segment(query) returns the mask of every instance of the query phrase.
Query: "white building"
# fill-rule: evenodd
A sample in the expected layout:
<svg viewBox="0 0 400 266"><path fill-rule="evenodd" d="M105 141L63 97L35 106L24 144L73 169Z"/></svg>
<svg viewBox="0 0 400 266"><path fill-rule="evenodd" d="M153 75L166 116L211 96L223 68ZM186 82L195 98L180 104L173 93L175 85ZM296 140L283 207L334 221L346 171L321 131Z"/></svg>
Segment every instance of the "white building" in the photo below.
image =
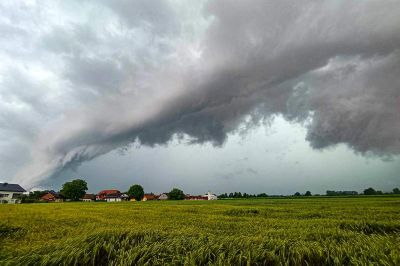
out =
<svg viewBox="0 0 400 266"><path fill-rule="evenodd" d="M209 191L208 193L203 196L208 198L208 200L216 200L219 198L214 194L213 194Z"/></svg>
<svg viewBox="0 0 400 266"><path fill-rule="evenodd" d="M159 198L157 199L162 200L167 200L168 199L168 195L165 193L163 193L157 197Z"/></svg>
<svg viewBox="0 0 400 266"><path fill-rule="evenodd" d="M104 199L108 202L118 202L125 201L129 200L129 196L125 194L121 193L117 193L113 194L106 195Z"/></svg>
<svg viewBox="0 0 400 266"><path fill-rule="evenodd" d="M20 199L23 193L26 192L21 186L17 184L1 183L0 184L0 203L12 203L10 204L17 203L21 203L21 199Z"/></svg>

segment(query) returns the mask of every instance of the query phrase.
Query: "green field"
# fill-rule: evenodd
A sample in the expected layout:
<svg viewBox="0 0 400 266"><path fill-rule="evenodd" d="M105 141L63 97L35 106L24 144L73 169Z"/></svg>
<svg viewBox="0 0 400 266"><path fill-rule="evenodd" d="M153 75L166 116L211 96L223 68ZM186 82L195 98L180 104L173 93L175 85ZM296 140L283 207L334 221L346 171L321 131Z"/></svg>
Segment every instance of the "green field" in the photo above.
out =
<svg viewBox="0 0 400 266"><path fill-rule="evenodd" d="M67 203L0 205L0 265L196 265L374 265L400 265L400 197L368 197L334 198L313 198L200 201L184 201L105 203Z"/></svg>

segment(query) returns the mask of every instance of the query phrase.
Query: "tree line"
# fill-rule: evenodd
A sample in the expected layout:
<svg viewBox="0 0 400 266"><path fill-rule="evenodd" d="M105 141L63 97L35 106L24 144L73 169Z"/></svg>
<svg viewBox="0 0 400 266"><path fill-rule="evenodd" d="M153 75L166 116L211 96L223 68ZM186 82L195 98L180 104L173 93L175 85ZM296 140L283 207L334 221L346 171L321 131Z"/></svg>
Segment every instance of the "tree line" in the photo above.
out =
<svg viewBox="0 0 400 266"><path fill-rule="evenodd" d="M379 190L375 190L375 189L371 187L366 189L365 190L364 188L363 193L359 193L356 191L341 191L327 190L325 195L328 196L346 196L367 195L389 195L391 194L400 195L400 190L399 188L395 188L390 192L383 192ZM265 198L270 196L266 193L254 194L250 194L238 192L233 192L229 193L224 193L218 196L221 199L225 199L246 198ZM303 194L299 192L296 192L292 195L273 195L276 196L283 196L281 197L288 196L300 197L303 196L308 197L313 195L311 191L307 191ZM314 196L321 196L321 194L314 194Z"/></svg>
<svg viewBox="0 0 400 266"><path fill-rule="evenodd" d="M142 186L138 184L134 184L136 185L132 185L126 193L129 197L133 198L137 201L139 201L143 199L144 195L144 190ZM185 194L184 193L181 189L177 188L173 188L169 193L165 193L167 194L169 200L182 200L185 198Z"/></svg>
<svg viewBox="0 0 400 266"><path fill-rule="evenodd" d="M73 201L77 201L82 199L88 189L86 181L79 179L73 180L63 184L59 194L64 198ZM385 192L369 187L360 194L356 191L339 191L327 190L325 196L344 196L367 195L379 195L400 194L400 188L395 188L390 192ZM232 192L228 193L223 193L217 197L221 199L252 198L265 198L269 196L267 193L252 194L237 192ZM142 186L138 184L133 184L125 193L131 198L133 198L138 201L142 200L144 196L144 190ZM33 191L26 195L22 195L22 202L26 203L39 201L41 197L48 193L48 191ZM166 193L169 200L183 200L185 196L184 192L178 188L173 188L170 192ZM314 195L310 191L306 191L303 195L298 191L291 196L298 197L304 196L307 197ZM315 196L320 196L320 194L315 194Z"/></svg>
<svg viewBox="0 0 400 266"><path fill-rule="evenodd" d="M70 181L63 184L59 194L63 198L72 201L78 201L82 199L86 193L88 189L87 182L81 179L77 179ZM31 203L40 201L41 198L49 192L49 190L45 190L43 191L33 191L26 195L22 195L21 202L26 203ZM133 184L125 193L131 198L133 198L138 201L142 200L144 196L144 190L142 186L138 184ZM185 196L184 192L178 188L173 188L167 195L169 200L184 200Z"/></svg>

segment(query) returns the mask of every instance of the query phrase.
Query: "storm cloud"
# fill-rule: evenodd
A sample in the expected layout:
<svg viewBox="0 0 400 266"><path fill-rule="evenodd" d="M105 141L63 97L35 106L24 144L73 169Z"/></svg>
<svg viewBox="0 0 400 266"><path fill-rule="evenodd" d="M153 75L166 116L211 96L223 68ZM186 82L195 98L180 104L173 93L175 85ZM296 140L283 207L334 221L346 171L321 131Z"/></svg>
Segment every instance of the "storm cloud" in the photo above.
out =
<svg viewBox="0 0 400 266"><path fill-rule="evenodd" d="M0 59L0 158L4 168L17 158L22 169L15 176L15 181L32 186L64 170L111 151L135 143L146 145L166 144L175 137L188 136L193 143L210 142L216 146L222 145L229 134L244 128L251 128L280 114L290 121L303 124L308 129L307 138L313 148L320 149L343 143L362 154L395 155L400 153L400 23L400 7L397 1L267 1L263 0L237 1L199 1L195 4L181 1L107 1L18 3L5 1L0 4L0 29L2 33Z"/></svg>

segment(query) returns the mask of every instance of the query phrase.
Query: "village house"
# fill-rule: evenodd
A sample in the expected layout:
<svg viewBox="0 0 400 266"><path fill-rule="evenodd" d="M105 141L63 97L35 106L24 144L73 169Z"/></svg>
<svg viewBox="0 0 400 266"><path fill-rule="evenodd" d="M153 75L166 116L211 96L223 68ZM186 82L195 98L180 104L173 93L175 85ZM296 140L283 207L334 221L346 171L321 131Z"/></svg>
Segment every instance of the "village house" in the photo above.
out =
<svg viewBox="0 0 400 266"><path fill-rule="evenodd" d="M144 194L142 201L153 200L157 200L157 196L153 194Z"/></svg>
<svg viewBox="0 0 400 266"><path fill-rule="evenodd" d="M96 196L93 194L85 194L82 199L82 201L87 202L91 202L96 200Z"/></svg>
<svg viewBox="0 0 400 266"><path fill-rule="evenodd" d="M214 193L213 195L210 191L205 195L204 196L205 198L206 196L208 200L217 200L218 198Z"/></svg>
<svg viewBox="0 0 400 266"><path fill-rule="evenodd" d="M116 202L127 201L129 200L129 196L127 194L121 193L116 193L114 194L109 194L105 196L105 200L108 202Z"/></svg>
<svg viewBox="0 0 400 266"><path fill-rule="evenodd" d="M52 202L63 202L63 198L58 192L52 191L48 191L46 194L41 197L42 202L43 201Z"/></svg>
<svg viewBox="0 0 400 266"><path fill-rule="evenodd" d="M202 195L196 196L190 195L186 195L184 199L187 200L208 200L208 197L206 196L200 196Z"/></svg>
<svg viewBox="0 0 400 266"><path fill-rule="evenodd" d="M96 197L96 200L100 200L110 202L118 202L125 201L129 200L129 196L127 194L121 193L119 190L113 189L109 190L104 190L100 191Z"/></svg>
<svg viewBox="0 0 400 266"><path fill-rule="evenodd" d="M216 200L219 198L214 194L213 194L210 192L206 193L208 194L196 196L191 195L187 195L185 196L185 200Z"/></svg>
<svg viewBox="0 0 400 266"><path fill-rule="evenodd" d="M12 203L10 204L17 203L21 203L21 197L24 192L26 192L21 186L17 184L1 183L0 184L0 203Z"/></svg>
<svg viewBox="0 0 400 266"><path fill-rule="evenodd" d="M116 194L120 194L122 193L118 190L114 189L109 189L111 190L103 190L98 193L96 197L96 200L106 200L106 197L111 195L111 196Z"/></svg>
<svg viewBox="0 0 400 266"><path fill-rule="evenodd" d="M168 199L168 195L165 193L163 193L158 196L158 200L167 200Z"/></svg>

